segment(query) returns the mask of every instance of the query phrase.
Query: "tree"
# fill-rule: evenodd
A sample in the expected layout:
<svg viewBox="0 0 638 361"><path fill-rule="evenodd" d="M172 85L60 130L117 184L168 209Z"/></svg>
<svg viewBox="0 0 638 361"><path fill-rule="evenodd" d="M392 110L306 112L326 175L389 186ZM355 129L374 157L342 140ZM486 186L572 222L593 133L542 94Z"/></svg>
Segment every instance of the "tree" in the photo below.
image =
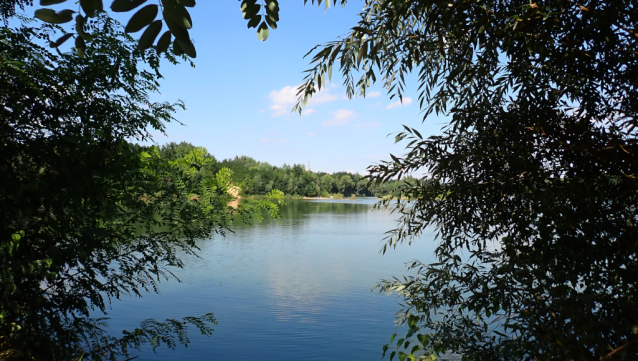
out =
<svg viewBox="0 0 638 361"><path fill-rule="evenodd" d="M342 175L341 178L338 178L337 185L339 192L346 196L346 192L352 187L353 183L352 178L348 175Z"/></svg>
<svg viewBox="0 0 638 361"><path fill-rule="evenodd" d="M16 6L24 10L25 6L33 6L33 0L13 0L11 1L3 1L0 5L0 16L5 24L6 27L9 18L15 16L15 12Z"/></svg>
<svg viewBox="0 0 638 361"><path fill-rule="evenodd" d="M406 128L395 139L407 142L406 153L371 167L369 179L377 184L412 174L420 177L401 186L399 193L412 201L393 206L402 216L383 250L422 234L430 226L437 236L437 263L427 264L415 261L409 265L413 275L380 283L380 291L399 293L406 306L399 320L410 326L406 335L393 341L400 359L423 357L432 360L446 352L460 353L467 360L633 360L638 358L638 228L638 127L638 83L638 3L634 1L485 1L366 1L358 24L346 37L317 48L312 54L313 65L300 91L299 110L330 76L334 65L338 62L348 94L363 93L374 81L381 81L391 95L401 99L410 73L417 77L424 118L432 114L447 116L449 121L440 134L424 138L416 129Z"/></svg>
<svg viewBox="0 0 638 361"><path fill-rule="evenodd" d="M334 185L334 181L332 177L328 174L326 174L321 177L321 189L326 192L331 192Z"/></svg>
<svg viewBox="0 0 638 361"><path fill-rule="evenodd" d="M226 231L234 211L225 204L233 198L226 192L232 173L223 169L213 178L194 181L199 170L213 161L199 147L174 160L162 158L158 149L130 145L128 139L146 140L151 129L162 131L166 122L175 121L172 114L182 103L156 103L148 100L148 93L158 90L159 58L155 51L142 50L107 17L97 16L94 36L83 58L67 53L53 53L35 44L47 40L53 28L36 29L25 27L15 30L4 28L0 31L0 89L2 123L0 127L1 170L0 187L0 359L100 359L128 355L129 349L148 343L173 347L178 343L189 343L186 333L189 323L208 334L214 321L213 314L163 322L148 319L138 329L126 332L119 338L104 333L104 319L89 317L91 311L105 312L109 302L124 295L139 295L145 291L156 291L159 280L172 276L170 267L182 267L179 253L193 254L197 249L195 240ZM261 216L256 209L265 207L274 215L276 204L258 203L240 212L247 218Z"/></svg>

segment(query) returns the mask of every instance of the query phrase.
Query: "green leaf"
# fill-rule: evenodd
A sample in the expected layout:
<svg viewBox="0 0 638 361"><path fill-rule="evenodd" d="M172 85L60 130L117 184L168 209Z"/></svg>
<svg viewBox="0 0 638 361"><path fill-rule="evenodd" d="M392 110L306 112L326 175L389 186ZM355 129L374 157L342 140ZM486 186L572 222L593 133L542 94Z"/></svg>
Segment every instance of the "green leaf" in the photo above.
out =
<svg viewBox="0 0 638 361"><path fill-rule="evenodd" d="M170 45L171 39L171 33L170 31L166 31L160 38L157 43L156 48L156 49L158 53L162 53L166 51Z"/></svg>
<svg viewBox="0 0 638 361"><path fill-rule="evenodd" d="M81 37L76 37L75 42L75 47L78 48L82 49L86 49L86 44L83 38Z"/></svg>
<svg viewBox="0 0 638 361"><path fill-rule="evenodd" d="M83 38L79 36L75 38L75 44L76 52L78 56L83 57L85 56L86 44Z"/></svg>
<svg viewBox="0 0 638 361"><path fill-rule="evenodd" d="M160 32L162 28L162 20L156 20L148 26L141 36L138 43L138 48L142 50L147 49L152 46L156 38Z"/></svg>
<svg viewBox="0 0 638 361"><path fill-rule="evenodd" d="M68 0L40 0L40 5L42 6L46 6L58 4L62 3Z"/></svg>
<svg viewBox="0 0 638 361"><path fill-rule="evenodd" d="M181 47L177 39L176 38L173 42L173 51L175 54L176 55L183 55L184 53L184 52Z"/></svg>
<svg viewBox="0 0 638 361"><path fill-rule="evenodd" d="M368 42L366 41L364 41L361 47L357 56L357 67L359 67L362 59L366 54L367 50Z"/></svg>
<svg viewBox="0 0 638 361"><path fill-rule="evenodd" d="M125 33L134 33L141 30L155 20L158 12L158 6L153 4L152 5L148 5L139 10L137 13L132 16L125 28Z"/></svg>
<svg viewBox="0 0 638 361"><path fill-rule="evenodd" d="M57 39L55 42L51 42L50 45L51 48L56 48L63 44L65 42L74 35L71 33L67 33L69 34L66 34Z"/></svg>
<svg viewBox="0 0 638 361"><path fill-rule="evenodd" d="M127 12L139 6L145 2L147 0L114 0L111 6L111 10L115 12Z"/></svg>
<svg viewBox="0 0 638 361"><path fill-rule="evenodd" d="M267 24L264 22L262 22L258 29L257 34L257 36L260 41L264 41L268 38L269 34L269 30Z"/></svg>
<svg viewBox="0 0 638 361"><path fill-rule="evenodd" d="M94 2L91 0L80 0L79 2L82 9L85 13L87 17L95 17L97 12L95 8L94 7Z"/></svg>
<svg viewBox="0 0 638 361"><path fill-rule="evenodd" d="M164 13L164 19L169 29L175 38L179 39L183 43L190 42L190 38L188 30L176 24L172 19L167 13L165 8Z"/></svg>
<svg viewBox="0 0 638 361"><path fill-rule="evenodd" d="M84 30L85 19L82 15L78 14L76 17L76 26L75 26L77 34L80 36L86 41L90 41L89 42L93 40L93 36L89 34L87 34Z"/></svg>
<svg viewBox="0 0 638 361"><path fill-rule="evenodd" d="M278 0L266 0L266 5L267 11L270 10L268 11L278 12L279 10Z"/></svg>
<svg viewBox="0 0 638 361"><path fill-rule="evenodd" d="M266 7L266 12L267 16L273 18L271 19L278 23L279 19L278 11L273 11L267 8Z"/></svg>
<svg viewBox="0 0 638 361"><path fill-rule="evenodd" d="M255 16L259 11L261 7L261 5L255 4L254 5L250 5L245 7L242 7L243 17L243 18L247 20Z"/></svg>
<svg viewBox="0 0 638 361"><path fill-rule="evenodd" d="M190 40L190 39L186 42L182 42L181 40L177 39L181 48L185 54L192 58L196 58L196 50L193 44Z"/></svg>
<svg viewBox="0 0 638 361"><path fill-rule="evenodd" d="M103 11L103 5L102 0L80 0L80 4L82 8L82 10L86 13L87 17L94 17L99 13Z"/></svg>
<svg viewBox="0 0 638 361"><path fill-rule="evenodd" d="M397 348L400 347L401 347L401 346L405 340L404 338L400 338L397 342Z"/></svg>
<svg viewBox="0 0 638 361"><path fill-rule="evenodd" d="M194 7L196 4L195 0L178 0L178 3L183 6L188 7Z"/></svg>
<svg viewBox="0 0 638 361"><path fill-rule="evenodd" d="M192 20L189 13L184 6L178 5L173 7L167 7L166 5L163 13L164 17L168 17L175 22L175 24L186 29L192 29Z"/></svg>
<svg viewBox="0 0 638 361"><path fill-rule="evenodd" d="M276 19L268 14L265 17L265 19L268 25L274 30L278 29L277 28L277 23L278 19Z"/></svg>
<svg viewBox="0 0 638 361"><path fill-rule="evenodd" d="M250 19L250 20L247 25L248 28L254 28L258 26L261 21L262 15L257 15Z"/></svg>
<svg viewBox="0 0 638 361"><path fill-rule="evenodd" d="M69 22L73 19L73 15L75 12L71 10L63 10L58 13L51 9L39 9L35 11L35 17L45 22L53 24L60 24L64 23Z"/></svg>

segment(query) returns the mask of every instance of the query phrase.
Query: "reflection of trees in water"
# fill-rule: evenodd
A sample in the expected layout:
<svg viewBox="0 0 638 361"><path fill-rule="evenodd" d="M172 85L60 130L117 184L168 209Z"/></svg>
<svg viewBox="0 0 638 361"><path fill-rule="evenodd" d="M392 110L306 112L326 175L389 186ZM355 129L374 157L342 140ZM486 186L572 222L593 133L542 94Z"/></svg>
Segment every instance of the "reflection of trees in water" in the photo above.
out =
<svg viewBox="0 0 638 361"><path fill-rule="evenodd" d="M367 212L372 208L372 204L348 203L348 201L332 202L317 202L309 201L293 200L291 201L286 201L286 205L280 209L282 218L299 218L304 217L305 214L328 213L335 213L346 214Z"/></svg>
<svg viewBox="0 0 638 361"><path fill-rule="evenodd" d="M286 200L286 203L280 209L280 214L283 219L299 219L304 218L309 214L319 214L323 213L340 214L364 213L369 211L373 208L373 204L359 203L354 203L358 201L343 200L335 201L334 202L328 201L289 200ZM235 219L235 227L241 227L246 225L238 218ZM266 220L269 218L267 214L264 214Z"/></svg>

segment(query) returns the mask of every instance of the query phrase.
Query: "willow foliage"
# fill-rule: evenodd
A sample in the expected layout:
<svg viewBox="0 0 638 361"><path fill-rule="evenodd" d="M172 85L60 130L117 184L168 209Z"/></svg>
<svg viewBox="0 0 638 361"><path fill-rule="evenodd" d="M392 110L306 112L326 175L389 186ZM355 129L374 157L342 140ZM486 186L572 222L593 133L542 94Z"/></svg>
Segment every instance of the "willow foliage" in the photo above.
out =
<svg viewBox="0 0 638 361"><path fill-rule="evenodd" d="M494 1L366 0L359 24L341 40L325 44L312 51L313 64L300 91L299 109L331 77L333 65L341 70L349 95L364 94L372 83L381 82L392 96L402 97L408 76L418 78L420 104L425 115L446 115L449 121L440 134L424 138L416 129L405 128L396 138L406 143L406 153L371 167L370 179L378 182L412 173L422 178L405 186L401 192L413 202L394 206L402 217L385 247L412 239L431 226L435 231L437 264L411 263L412 276L382 282L378 289L399 294L405 307L400 319L409 326L408 334L393 341L392 355L404 359L445 357L445 353L457 353L467 360L635 360L638 356L638 209L638 119L638 32L637 1Z"/></svg>

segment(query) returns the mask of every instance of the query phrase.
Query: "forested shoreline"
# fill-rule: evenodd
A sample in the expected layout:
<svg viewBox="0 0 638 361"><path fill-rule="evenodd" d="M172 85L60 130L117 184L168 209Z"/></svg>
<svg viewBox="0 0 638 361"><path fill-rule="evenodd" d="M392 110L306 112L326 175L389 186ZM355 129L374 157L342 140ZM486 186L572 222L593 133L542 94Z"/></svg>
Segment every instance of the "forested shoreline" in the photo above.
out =
<svg viewBox="0 0 638 361"><path fill-rule="evenodd" d="M320 196L325 198L334 197L383 197L395 194L400 187L407 181L413 180L410 176L400 180L391 181L381 184L371 184L363 175L342 171L330 174L325 172L314 172L302 164L284 164L279 167L252 158L244 155L222 160L218 160L203 147L203 150L207 157L212 158L213 162L202 167L196 176L199 180L214 177L221 169L226 168L232 171L232 181L235 186L240 187L240 196L265 196L275 189L283 192L286 196L311 197L316 197ZM177 160L197 147L187 142L172 142L159 146L161 157L171 160Z"/></svg>

